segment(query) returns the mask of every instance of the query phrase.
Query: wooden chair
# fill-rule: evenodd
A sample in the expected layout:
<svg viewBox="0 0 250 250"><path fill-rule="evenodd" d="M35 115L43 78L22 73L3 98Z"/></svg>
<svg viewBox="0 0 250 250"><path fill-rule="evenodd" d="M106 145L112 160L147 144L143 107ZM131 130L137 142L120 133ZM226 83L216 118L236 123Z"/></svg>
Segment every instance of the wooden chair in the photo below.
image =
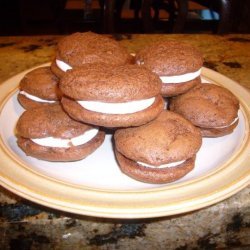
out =
<svg viewBox="0 0 250 250"><path fill-rule="evenodd" d="M122 9L126 0L99 0L100 2L100 4L103 10L104 31L106 33L114 33L115 31L115 22L119 22L121 18ZM134 16L137 20L139 17L139 13L141 6L140 0L135 0L134 3L135 4L134 9Z"/></svg>
<svg viewBox="0 0 250 250"><path fill-rule="evenodd" d="M169 20L170 26L175 26L173 29L176 34L179 30L179 28L181 29L184 18L183 14L187 15L186 14L188 10L188 5L187 5L185 0L180 4L179 4L177 9L176 7L176 2L182 2L182 0L166 0L168 1L160 0L142 0L141 10L143 23L144 32L149 33L154 32L153 21L156 21L159 17L159 9L163 9L168 12L169 16ZM154 17L151 16L151 9L155 10L154 11ZM178 11L178 15L174 14Z"/></svg>
<svg viewBox="0 0 250 250"><path fill-rule="evenodd" d="M230 21L232 10L232 2L237 0L193 0L193 1L212 9L219 12L220 16L220 20L218 26L217 33L221 34L224 33L228 33L230 30ZM176 7L177 14L176 18L171 12L170 20L173 24L172 33L183 33L185 25L188 19L188 0L168 0L169 4L177 6ZM153 32L153 27L151 13L151 8L155 0L142 0L142 17L144 25L145 32ZM173 22L173 17L175 19Z"/></svg>

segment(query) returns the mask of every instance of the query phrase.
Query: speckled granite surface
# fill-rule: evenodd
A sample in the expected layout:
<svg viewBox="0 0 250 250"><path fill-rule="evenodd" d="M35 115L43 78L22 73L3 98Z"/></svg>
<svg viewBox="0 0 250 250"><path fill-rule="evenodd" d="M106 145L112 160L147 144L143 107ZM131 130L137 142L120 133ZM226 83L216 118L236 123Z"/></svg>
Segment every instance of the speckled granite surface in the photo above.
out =
<svg viewBox="0 0 250 250"><path fill-rule="evenodd" d="M8 191L0 187L0 249L132 249L250 249L250 186L225 201L203 209L182 215L154 219L134 220L116 220L79 216L54 210L34 204L8 192ZM225 36L203 35L116 35L115 37L132 52L136 52L141 47L151 42L167 39L171 40L175 39L191 43L198 47L203 53L205 58L205 66L224 74L236 81L250 90L250 35L229 35ZM0 82L22 71L39 64L51 61L54 55L54 47L60 37L56 36L45 36L41 37L0 37Z"/></svg>
<svg viewBox="0 0 250 250"><path fill-rule="evenodd" d="M150 43L165 40L178 40L190 43L198 47L203 53L205 60L205 66L217 71L240 83L242 85L250 89L250 35L228 35L224 36L210 35L194 35L116 35L115 38L128 48L130 52L135 52L142 47ZM0 37L0 82L24 70L42 63L49 62L53 58L55 46L60 37L56 36L42 36L38 37Z"/></svg>

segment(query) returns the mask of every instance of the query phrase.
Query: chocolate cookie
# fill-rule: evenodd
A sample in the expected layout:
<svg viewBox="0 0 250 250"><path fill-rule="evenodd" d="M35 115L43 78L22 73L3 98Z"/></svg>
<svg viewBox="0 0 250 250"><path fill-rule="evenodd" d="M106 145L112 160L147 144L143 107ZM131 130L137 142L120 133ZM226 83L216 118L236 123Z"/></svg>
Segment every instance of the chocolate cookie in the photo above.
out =
<svg viewBox="0 0 250 250"><path fill-rule="evenodd" d="M35 69L26 74L20 82L20 91L18 95L18 100L22 106L26 109L34 108L41 106L48 106L58 104L61 97L61 91L59 90L58 83L59 79L51 72L50 67L42 67Z"/></svg>
<svg viewBox="0 0 250 250"><path fill-rule="evenodd" d="M120 129L116 130L114 136L116 156L121 170L127 175L139 181L151 183L165 183L172 182L184 176L194 168L195 159L197 151L200 149L202 141L201 138L200 130L191 123L181 116L170 111L163 111L157 118L149 123L139 127L133 128Z"/></svg>
<svg viewBox="0 0 250 250"><path fill-rule="evenodd" d="M56 59L52 62L51 69L57 76L61 78L67 70L77 67L81 66L86 63L102 63L114 65L121 65L126 64L132 62L133 58L124 47L121 46L121 44L113 39L106 36L90 32L83 33L75 33L65 37L58 43L56 53Z"/></svg>
<svg viewBox="0 0 250 250"><path fill-rule="evenodd" d="M226 135L232 132L238 123L238 119L239 101L230 91L223 87L212 84L204 83L198 86L197 86L185 93L172 99L170 103L170 110L178 113L182 115L187 119L191 121L194 125L200 128L204 137L217 137Z"/></svg>
<svg viewBox="0 0 250 250"><path fill-rule="evenodd" d="M160 94L161 82L157 75L150 71L142 67L135 65L124 65L115 67L103 64L86 64L85 66L68 71L60 82L60 88L64 95L61 102L64 108L69 115L75 119L87 123L107 127L119 127L138 126L146 123L157 117L163 109L163 100Z"/></svg>
<svg viewBox="0 0 250 250"><path fill-rule="evenodd" d="M20 117L16 125L17 141L18 146L28 155L40 159L50 161L74 161L83 159L93 152L101 145L104 140L105 134L97 128L73 120L65 113L60 105L56 105L48 107L40 107L25 111Z"/></svg>
<svg viewBox="0 0 250 250"><path fill-rule="evenodd" d="M162 81L162 87L161 92L163 96L168 97L175 96L179 94L184 93L193 87L201 83L200 77L201 69L203 62L202 56L200 52L196 49L190 45L182 43L171 41L166 41L151 45L139 51L136 55L136 63L145 67L156 73L160 77Z"/></svg>

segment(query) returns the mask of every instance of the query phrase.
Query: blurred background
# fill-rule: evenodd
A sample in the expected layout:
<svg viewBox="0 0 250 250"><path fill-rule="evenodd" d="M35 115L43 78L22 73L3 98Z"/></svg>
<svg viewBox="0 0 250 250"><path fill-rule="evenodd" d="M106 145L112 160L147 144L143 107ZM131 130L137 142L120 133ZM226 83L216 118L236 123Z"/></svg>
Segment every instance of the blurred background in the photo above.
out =
<svg viewBox="0 0 250 250"><path fill-rule="evenodd" d="M250 29L250 0L160 0L44 0L40 1L34 0L0 0L0 36L19 35L63 34L75 32L91 31L101 33L217 33L221 34L230 33L249 33Z"/></svg>

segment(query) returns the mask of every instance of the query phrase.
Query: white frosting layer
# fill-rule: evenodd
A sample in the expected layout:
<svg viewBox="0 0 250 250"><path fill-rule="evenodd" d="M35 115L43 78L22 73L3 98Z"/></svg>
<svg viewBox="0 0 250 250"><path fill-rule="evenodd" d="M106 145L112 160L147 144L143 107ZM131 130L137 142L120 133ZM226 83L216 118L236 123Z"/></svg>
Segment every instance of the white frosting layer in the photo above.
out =
<svg viewBox="0 0 250 250"><path fill-rule="evenodd" d="M214 127L212 128L218 129L222 128L226 128L232 125L237 122L239 118L237 116L233 121L233 123L232 121L229 125L223 126Z"/></svg>
<svg viewBox="0 0 250 250"><path fill-rule="evenodd" d="M166 164L165 164L158 166L151 165L146 163L140 162L136 162L139 164L145 167L152 168L161 168L159 169L165 168L169 168L177 166L183 163L184 162L186 161L184 160L180 161L174 162Z"/></svg>
<svg viewBox="0 0 250 250"><path fill-rule="evenodd" d="M20 91L19 93L30 99L34 101L46 103L53 103L57 101L49 100L42 99L36 96L29 94L28 93L24 91Z"/></svg>
<svg viewBox="0 0 250 250"><path fill-rule="evenodd" d="M68 64L60 60L56 59L56 64L62 71L66 72L68 70L73 68Z"/></svg>
<svg viewBox="0 0 250 250"><path fill-rule="evenodd" d="M109 103L93 101L78 101L79 104L84 108L88 110L101 113L112 114L127 114L134 113L140 111L141 111L149 107L154 103L156 97L152 97L152 98L141 100L128 102L122 103Z"/></svg>
<svg viewBox="0 0 250 250"><path fill-rule="evenodd" d="M160 76L160 80L161 79L163 83L180 83L190 81L198 77L201 73L201 69L198 70L198 71L190 73L182 74L184 75L168 76Z"/></svg>
<svg viewBox="0 0 250 250"><path fill-rule="evenodd" d="M89 141L96 136L99 130L96 128L95 128L85 132L85 133L79 136L69 139L63 139L51 137L42 138L34 139L30 139L35 143L41 145L41 146L52 147L69 148L69 147L82 145Z"/></svg>

